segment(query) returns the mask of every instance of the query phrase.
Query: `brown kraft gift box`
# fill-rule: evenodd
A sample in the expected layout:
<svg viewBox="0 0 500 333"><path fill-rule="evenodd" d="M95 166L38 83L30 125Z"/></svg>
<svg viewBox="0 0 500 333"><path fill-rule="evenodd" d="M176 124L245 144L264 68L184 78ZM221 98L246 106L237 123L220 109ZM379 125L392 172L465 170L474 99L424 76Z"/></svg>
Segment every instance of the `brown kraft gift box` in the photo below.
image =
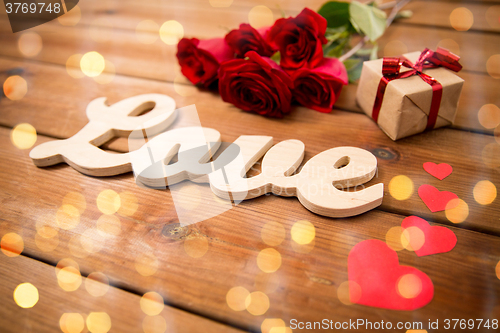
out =
<svg viewBox="0 0 500 333"><path fill-rule="evenodd" d="M377 121L379 126L393 141L422 132L426 130L433 92L432 86L416 74L410 77L395 79L389 82L384 93ZM442 86L442 96L436 122L433 128L437 128L453 124L457 109L458 102L464 81L452 71L443 67L429 69L424 69L423 72L438 81ZM371 61L364 61L356 97L357 102L366 114L372 118L372 115L378 87L382 77L383 58ZM415 64L419 58L421 52L403 54L410 61ZM401 66L401 72L410 69Z"/></svg>

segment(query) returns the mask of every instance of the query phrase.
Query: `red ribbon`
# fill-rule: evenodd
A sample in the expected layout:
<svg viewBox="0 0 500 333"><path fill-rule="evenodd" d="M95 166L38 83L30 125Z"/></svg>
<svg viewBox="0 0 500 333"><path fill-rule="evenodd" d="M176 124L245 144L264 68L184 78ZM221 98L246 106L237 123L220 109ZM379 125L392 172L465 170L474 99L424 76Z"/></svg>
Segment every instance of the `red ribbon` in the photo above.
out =
<svg viewBox="0 0 500 333"><path fill-rule="evenodd" d="M386 88L388 83L393 80L397 79L410 77L416 75L420 76L423 80L431 86L433 91L431 105L426 130L434 128L438 115L442 94L442 85L436 80L422 71L425 69L444 67L456 72L460 71L462 67L459 62L460 57L443 48L438 48L435 52L427 48L419 56L418 61L414 64L404 57L384 57L382 71L383 76L378 86L377 93L372 113L372 117L377 123ZM404 66L412 70L400 72L401 66Z"/></svg>

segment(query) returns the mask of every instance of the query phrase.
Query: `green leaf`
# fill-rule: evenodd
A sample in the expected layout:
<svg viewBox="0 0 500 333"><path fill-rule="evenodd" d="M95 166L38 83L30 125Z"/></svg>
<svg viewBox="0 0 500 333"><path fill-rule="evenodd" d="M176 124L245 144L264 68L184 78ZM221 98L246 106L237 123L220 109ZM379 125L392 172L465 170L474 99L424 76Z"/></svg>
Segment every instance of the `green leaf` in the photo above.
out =
<svg viewBox="0 0 500 333"><path fill-rule="evenodd" d="M280 52L278 50L277 52L273 54L270 58L272 60L278 64L278 65L280 64L281 56Z"/></svg>
<svg viewBox="0 0 500 333"><path fill-rule="evenodd" d="M361 31L368 36L371 41L374 41L380 37L384 33L386 26L386 14L381 10L375 7L370 6L354 1L350 3L349 10L351 24L359 31Z"/></svg>
<svg viewBox="0 0 500 333"><path fill-rule="evenodd" d="M378 50L379 48L377 42L372 49L370 55L370 60L374 60L378 59Z"/></svg>
<svg viewBox="0 0 500 333"><path fill-rule="evenodd" d="M361 71L363 66L363 62L361 59L357 58L351 58L344 61L344 65L346 68L348 75L349 82L352 83L358 80L361 74Z"/></svg>
<svg viewBox="0 0 500 333"><path fill-rule="evenodd" d="M324 50L324 54L329 57L333 57L337 58L341 56L342 55L345 48L349 41L349 38L346 38L333 43L330 46Z"/></svg>
<svg viewBox="0 0 500 333"><path fill-rule="evenodd" d="M410 10L402 10L396 14L395 18L394 18L395 20L403 18L411 18L413 14L414 13Z"/></svg>
<svg viewBox="0 0 500 333"><path fill-rule="evenodd" d="M325 3L317 12L326 19L328 27L333 28L348 25L350 21L349 8L349 3L345 2L334 1L330 1Z"/></svg>

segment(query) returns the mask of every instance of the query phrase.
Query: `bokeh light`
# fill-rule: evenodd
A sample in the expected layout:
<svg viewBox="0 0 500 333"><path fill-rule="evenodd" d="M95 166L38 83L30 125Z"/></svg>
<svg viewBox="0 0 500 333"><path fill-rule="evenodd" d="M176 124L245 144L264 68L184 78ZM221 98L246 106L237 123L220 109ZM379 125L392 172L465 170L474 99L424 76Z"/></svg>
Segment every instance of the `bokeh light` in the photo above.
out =
<svg viewBox="0 0 500 333"><path fill-rule="evenodd" d="M27 123L22 123L15 126L12 130L10 134L11 141L13 145L20 149L28 149L32 147L36 143L37 139L37 133L35 128L31 125Z"/></svg>
<svg viewBox="0 0 500 333"><path fill-rule="evenodd" d="M59 321L60 328L63 333L80 333L84 330L85 326L85 322L83 316L79 313L64 313L61 317Z"/></svg>
<svg viewBox="0 0 500 333"><path fill-rule="evenodd" d="M82 215L86 208L86 200L84 196L80 193L76 192L68 192L63 199L62 204L65 205L71 205L76 208L79 212Z"/></svg>
<svg viewBox="0 0 500 333"><path fill-rule="evenodd" d="M255 277L255 281L254 283L255 289L263 292L269 295L269 294L273 293L277 290L280 285L280 278L278 274L277 273L273 274L263 272L259 272Z"/></svg>
<svg viewBox="0 0 500 333"><path fill-rule="evenodd" d="M284 333L285 331L286 325L283 319L279 318L267 318L262 322L261 327L261 333L271 333L271 330L276 331L275 328L277 328L282 329Z"/></svg>
<svg viewBox="0 0 500 333"><path fill-rule="evenodd" d="M500 278L500 261L499 261L496 266L495 269L496 275L499 280Z"/></svg>
<svg viewBox="0 0 500 333"><path fill-rule="evenodd" d="M291 234L292 240L301 245L308 244L312 242L315 238L315 229L314 225L310 222L306 220L300 220L293 225L291 229Z"/></svg>
<svg viewBox="0 0 500 333"><path fill-rule="evenodd" d="M66 266L59 270L57 274L57 280L60 287L64 290L68 292L74 291L78 289L82 282L82 278L79 270L72 266Z"/></svg>
<svg viewBox="0 0 500 333"><path fill-rule="evenodd" d="M250 295L249 291L245 288L241 286L231 288L227 293L226 296L226 301L228 306L234 311L242 311L246 309L246 300L249 295Z"/></svg>
<svg viewBox="0 0 500 333"><path fill-rule="evenodd" d="M415 226L412 226L402 230L401 239L401 243L406 250L413 251L418 251L425 243L425 235L423 231L419 228Z"/></svg>
<svg viewBox="0 0 500 333"><path fill-rule="evenodd" d="M490 168L495 169L499 167L500 167L500 145L495 142L496 143L492 143L488 144L483 148L482 153L482 160L485 165Z"/></svg>
<svg viewBox="0 0 500 333"><path fill-rule="evenodd" d="M15 233L6 233L2 238L0 242L1 251L7 256L10 257L15 257L19 256L22 252L24 248L24 242L21 236Z"/></svg>
<svg viewBox="0 0 500 333"><path fill-rule="evenodd" d="M262 250L261 250L257 256L257 265L263 272L268 273L272 273L276 271L281 267L282 261L281 254L276 250L272 248L267 248Z"/></svg>
<svg viewBox="0 0 500 333"><path fill-rule="evenodd" d="M345 281L340 284L337 290L337 296L340 302L346 305L351 305L356 303L361 297L362 290L358 283L351 281Z"/></svg>
<svg viewBox="0 0 500 333"><path fill-rule="evenodd" d="M143 319L143 321L142 325L144 333L162 333L166 332L167 328L167 324L165 319L161 316L148 316Z"/></svg>
<svg viewBox="0 0 500 333"><path fill-rule="evenodd" d="M24 308L32 308L37 303L39 299L39 295L38 290L33 284L29 283L20 283L15 289L13 295L14 300L19 307Z"/></svg>
<svg viewBox="0 0 500 333"><path fill-rule="evenodd" d="M210 5L213 7L228 7L232 4L233 0L209 0Z"/></svg>
<svg viewBox="0 0 500 333"><path fill-rule="evenodd" d="M66 70L68 74L72 77L76 79L79 79L85 77L85 75L82 71L80 67L80 63L83 56L82 54L73 54L67 59L66 64Z"/></svg>
<svg viewBox="0 0 500 333"><path fill-rule="evenodd" d="M88 330L92 333L105 333L109 332L112 326L111 319L109 315L105 312L91 312L88 316L86 320L86 322Z"/></svg>
<svg viewBox="0 0 500 333"><path fill-rule="evenodd" d="M92 52L85 53L82 57L80 61L80 66L81 70L86 76L91 77L95 77L99 75L104 71L105 65L105 60L102 55L95 51L90 51Z"/></svg>
<svg viewBox="0 0 500 333"><path fill-rule="evenodd" d="M492 129L496 127L500 124L500 108L499 108L494 104L484 104L480 109L478 113L478 119L481 125L486 128L488 129Z"/></svg>
<svg viewBox="0 0 500 333"><path fill-rule="evenodd" d="M482 205L487 205L492 203L496 199L497 195L497 190L495 185L491 181L485 180L480 180L475 186L473 190L473 194L475 201Z"/></svg>
<svg viewBox="0 0 500 333"><path fill-rule="evenodd" d="M252 27L256 29L268 26L272 26L274 22L274 16L272 11L267 6L259 5L252 8L249 12L248 17L249 23Z"/></svg>
<svg viewBox="0 0 500 333"><path fill-rule="evenodd" d="M134 215L138 208L138 200L135 194L131 192L127 191L126 191L119 193L120 201L120 207L117 212L119 215L126 216L130 216Z"/></svg>
<svg viewBox="0 0 500 333"><path fill-rule="evenodd" d="M21 100L28 92L28 88L26 80L20 76L14 75L7 78L4 83L3 86L4 95L9 99L13 101L17 100Z"/></svg>
<svg viewBox="0 0 500 333"><path fill-rule="evenodd" d="M158 269L159 264L158 260L154 254L150 253L141 253L136 257L135 264L135 268L140 275L145 276L150 276L154 274L155 274Z"/></svg>
<svg viewBox="0 0 500 333"><path fill-rule="evenodd" d="M98 209L104 214L111 215L117 212L121 205L121 200L119 194L112 190L108 189L100 192L98 196L96 201Z"/></svg>
<svg viewBox="0 0 500 333"><path fill-rule="evenodd" d="M416 297L421 293L422 289L422 282L420 278L414 274L406 274L399 278L397 285L397 290L399 294L403 297L408 299L412 299Z"/></svg>
<svg viewBox="0 0 500 333"><path fill-rule="evenodd" d="M93 77L94 81L95 81L100 84L108 84L112 82L115 77L116 71L114 64L106 59L104 69L100 75Z"/></svg>
<svg viewBox="0 0 500 333"><path fill-rule="evenodd" d="M121 224L120 220L117 216L113 215L108 215L104 214L99 217L96 223L97 232L104 237L109 237L118 236L121 232Z"/></svg>
<svg viewBox="0 0 500 333"><path fill-rule="evenodd" d="M386 57L390 57L399 56L403 54L408 53L408 48L405 43L399 40L391 40L385 45L384 50L384 56Z"/></svg>
<svg viewBox="0 0 500 333"><path fill-rule="evenodd" d="M389 184L389 192L391 196L397 200L405 200L409 199L412 195L414 191L414 185L412 180L408 177L404 175L399 175L392 178Z"/></svg>
<svg viewBox="0 0 500 333"><path fill-rule="evenodd" d="M62 15L57 17L58 20L61 25L66 26L75 26L80 21L81 17L81 10L79 6L75 5L71 10Z"/></svg>
<svg viewBox="0 0 500 333"><path fill-rule="evenodd" d="M155 316L161 313L164 307L164 300L162 296L155 292L147 292L141 297L140 301L140 305L141 309L146 315L151 316Z"/></svg>
<svg viewBox="0 0 500 333"><path fill-rule="evenodd" d="M72 205L68 204L63 204L58 210L56 214L56 219L57 225L61 228L66 230L70 230L74 228L79 224L80 220L80 215L79 210Z"/></svg>
<svg viewBox="0 0 500 333"><path fill-rule="evenodd" d="M269 308L270 304L268 296L264 293L260 291L256 291L251 293L247 296L245 300L245 304L247 311L251 314L255 316L259 316L265 314Z"/></svg>
<svg viewBox="0 0 500 333"><path fill-rule="evenodd" d="M100 251L102 249L104 241L105 241L105 237L102 237L100 231L96 229L87 229L81 234L80 239L81 246L88 252L91 253L96 253Z"/></svg>
<svg viewBox="0 0 500 333"><path fill-rule="evenodd" d="M184 36L184 29L182 25L178 22L174 20L170 20L165 22L164 22L160 28L159 33L161 39L165 44L170 45L176 45Z"/></svg>
<svg viewBox="0 0 500 333"><path fill-rule="evenodd" d="M184 250L190 257L195 258L200 258L204 256L208 250L209 244L209 243L206 237L200 236L202 237L190 237L185 239L184 242Z"/></svg>
<svg viewBox="0 0 500 333"><path fill-rule="evenodd" d="M467 203L461 199L452 199L447 203L445 211L445 216L446 214L447 219L453 223L460 223L464 222L467 218L469 214L469 208Z"/></svg>
<svg viewBox="0 0 500 333"><path fill-rule="evenodd" d="M486 21L487 21L491 28L499 29L500 27L500 5L495 5L488 8L485 14Z"/></svg>
<svg viewBox="0 0 500 333"><path fill-rule="evenodd" d="M460 56L460 47L458 43L455 40L451 39L444 39L440 41L439 41L437 45L436 44L436 49L439 47L444 48L448 50L458 56Z"/></svg>
<svg viewBox="0 0 500 333"><path fill-rule="evenodd" d="M42 39L38 33L34 32L26 32L22 33L18 40L18 46L19 50L23 56L28 57L34 57L39 54L43 47L43 43Z"/></svg>
<svg viewBox="0 0 500 333"><path fill-rule="evenodd" d="M395 227L390 228L386 234L385 239L386 243L392 250L397 251L404 249L402 242L403 229L399 226L395 226Z"/></svg>
<svg viewBox="0 0 500 333"><path fill-rule="evenodd" d="M270 246L279 246L284 240L286 236L286 231L284 227L280 222L272 221L267 223L262 227L261 232L261 237L264 243Z"/></svg>
<svg viewBox="0 0 500 333"><path fill-rule="evenodd" d="M152 44L158 39L160 26L152 20L144 20L138 23L136 27L136 36L137 40L144 44Z"/></svg>
<svg viewBox="0 0 500 333"><path fill-rule="evenodd" d="M85 280L85 288L89 294L95 297L99 297L105 295L109 289L109 280L106 275L100 272L94 272L89 274Z"/></svg>
<svg viewBox="0 0 500 333"><path fill-rule="evenodd" d="M489 75L495 79L499 79L500 77L500 54L496 54L489 57L486 63L486 69Z"/></svg>
<svg viewBox="0 0 500 333"><path fill-rule="evenodd" d="M451 12L451 13L449 17L450 23L453 28L458 31L465 31L469 30L472 26L474 22L474 18L472 12L468 9L464 7L460 7L455 9Z"/></svg>
<svg viewBox="0 0 500 333"><path fill-rule="evenodd" d="M44 252L50 252L56 249L59 243L59 238L57 230L48 226L43 226L45 227L40 228L35 236L35 243L40 250Z"/></svg>

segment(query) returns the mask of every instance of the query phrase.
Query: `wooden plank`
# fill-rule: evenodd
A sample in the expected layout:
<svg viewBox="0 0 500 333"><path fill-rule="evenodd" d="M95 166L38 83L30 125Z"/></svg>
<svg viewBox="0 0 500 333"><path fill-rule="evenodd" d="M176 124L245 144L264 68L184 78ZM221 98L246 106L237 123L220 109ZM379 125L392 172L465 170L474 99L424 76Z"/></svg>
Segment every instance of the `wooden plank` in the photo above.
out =
<svg viewBox="0 0 500 333"><path fill-rule="evenodd" d="M458 239L457 247L450 253L420 258L407 251L399 252L401 264L414 266L429 275L435 285L435 298L429 305L417 311L405 312L377 309L368 307L343 305L336 296L339 285L347 279L347 256L351 248L360 241L368 239L384 239L389 228L400 224L404 216L375 211L348 219L329 219L309 213L295 199L266 196L239 205L217 217L182 229L178 225L169 192L143 189L136 186L131 175L102 179L83 176L67 166L39 169L33 166L25 151L16 150L8 140L8 130L3 127L0 131L0 167L4 175L0 181L2 206L0 210L4 223L0 224L0 236L12 231L23 236L26 255L41 257L50 262L56 262L71 255L78 263L84 275L97 271L103 271L116 286L136 290L139 294L152 290L159 292L168 303L225 322L257 330L265 318L283 318L287 323L293 318L302 321L312 321L327 318L340 321L358 318L391 321L423 321L448 318L450 312L457 318L479 318L491 316L498 305L500 288L494 270L500 256L500 238L453 227ZM96 199L102 189L112 189L117 192L130 191L137 196L139 210L130 217L120 217L121 235L105 239L94 233L93 246L103 245L99 252L89 253L68 244L73 238L96 230L96 221L101 214L97 208ZM71 191L79 192L86 198L86 209L82 214L78 225L72 230L58 229L59 246L50 252L43 252L35 243L37 221L44 220L51 225L64 196ZM278 221L286 230L285 242L275 247L281 254L282 264L278 271L267 276L260 271L256 263L256 258L260 250L269 247L261 241L261 228L269 221ZM226 293L234 286L242 286L251 292L261 290L269 296L270 308L263 316L253 316L246 311L236 312L230 309L225 301ZM308 253L296 252L289 233L295 221L307 219L316 227L314 249ZM158 261L157 270L151 276L141 276L135 269L136 257L141 254L153 254ZM192 258L185 253L186 240L203 239L209 250L200 258ZM43 137L39 137L39 142L48 141ZM272 278L266 284L264 277Z"/></svg>
<svg viewBox="0 0 500 333"><path fill-rule="evenodd" d="M0 323L3 332L61 332L60 320L64 313L79 313L84 321L91 312L104 312L108 314L111 320L111 332L126 332L132 329L142 332L143 321L148 322L147 315L142 311L140 306L141 296L111 286L106 290L105 284L94 286L94 294L100 295L105 292L103 296L93 296L86 290L87 278L83 277L80 285L74 283L76 290L68 292L62 289L58 284L55 267L24 256L10 257L0 254L0 272L2 279L0 287L3 303L1 310ZM211 332L243 332L238 330L166 305L157 316L162 318L171 332L192 332L196 331ZM22 283L30 283L38 289L39 301L31 308L22 308L16 304L13 295L15 288ZM84 333L88 331L84 327Z"/></svg>
<svg viewBox="0 0 500 333"><path fill-rule="evenodd" d="M86 35L84 30L80 28L69 28L55 32L41 25L39 31L42 36L45 46L36 60L61 64L65 64L68 58L75 53L82 53L92 50L96 50L115 65L117 72L121 74L169 81L188 82L179 72L178 65L175 57L176 47L166 45L160 42L150 45L134 42L131 33L124 31L114 31L115 37L112 41L98 43L90 39L83 42L88 47L82 48L81 36ZM475 111L480 109L485 104L500 104L500 97L496 92L496 80L488 76L462 71L459 75L466 79L455 126L459 128L470 129L492 133L492 129L484 129L478 122ZM462 47L464 53L463 57L465 64L470 64L472 69L484 69L487 57L492 49L488 49L482 56L474 57L477 48L482 49L480 44L485 43L492 46L496 45L491 35L476 34L465 41L458 40L465 45L470 42L471 47ZM388 41L395 39L402 40L415 40L416 47L412 48L408 45L409 51L421 49L427 44L415 36L425 34L426 29L418 28L409 28L405 30L399 30L390 28L387 33L387 37L383 37L381 43L382 47L386 46ZM11 33L5 33L0 35L5 46L0 50L0 54L15 57L21 57L16 42L16 36ZM348 110L359 110L355 104L352 92L356 89L354 85L346 88L336 107ZM426 31L430 33L428 42L433 41L437 44L447 35ZM478 62L478 58L483 58L483 63ZM120 52L125 48L128 52ZM456 37L452 32L451 37Z"/></svg>
<svg viewBox="0 0 500 333"><path fill-rule="evenodd" d="M196 10L213 11L224 17L229 12L233 15L241 15L238 23L248 21L247 13L252 7L263 4L253 0L245 1L233 1L230 7L212 7L209 1L202 0L168 3L155 0L147 2L135 3L131 1L122 1L118 2L108 1L91 1L79 4L83 13L92 15L84 15L83 22L87 24L92 23L88 19L99 15L109 17L116 13L120 13L121 19L109 21L120 28L133 29L138 22L136 18L158 20L159 24L162 20L182 18L182 12ZM411 24L436 26L453 29L450 20L450 15L453 10L460 7L465 7L471 12L474 18L471 29L475 30L496 32L500 31L500 26L496 24L492 25L485 20L486 11L495 3L485 3L478 1L461 2L455 1L417 1L413 0L403 8L413 11L413 17L401 21ZM308 1L307 4L281 0L266 1L265 5L272 11L275 19L281 17L282 10L286 15L296 15L306 6L311 9L317 11L326 0L319 0ZM213 19L204 16L204 21ZM162 18L157 14L167 14Z"/></svg>
<svg viewBox="0 0 500 333"><path fill-rule="evenodd" d="M145 5L127 1L123 7L116 2L100 2L89 8L90 13L83 16L77 28L63 27L56 21L31 29L41 34L45 47L37 59L64 64L70 55L87 51L93 48L102 53L117 65L122 62L114 60L117 56L113 52L122 54L120 58L127 57L129 61L139 62L139 68L148 68L141 63L142 59L153 60L156 65L160 59L174 59L175 47L166 45L158 39L153 45L144 45L137 40L134 31L126 32L117 30L116 28L133 30L140 21L147 19L154 19L160 24L171 15L183 25L186 36L193 36L204 38L223 36L227 30L222 28L231 29L248 20L247 14L230 8L192 7L174 10L170 9L155 8L154 3ZM447 29L437 29L426 27L394 24L380 40L382 51L389 41L393 42L385 53L380 51L380 56L396 51L407 49L409 51L421 50L426 47L435 48L439 45L447 47L460 54L464 70L486 72L486 61L498 51L499 36L471 32L465 33ZM5 17L0 24L0 30L6 34L0 34L0 39L7 45L2 54L12 56L22 56L17 47L17 35L11 33ZM100 40L96 41L92 39L95 24L101 24ZM154 78L173 80L165 72L161 71ZM61 41L64 41L65 50L61 50ZM124 55L118 50L129 49ZM58 50L57 54L52 51L55 46ZM206 15L207 11L218 15ZM162 13L168 9L169 16ZM119 72L126 70L118 67ZM151 17L152 13L159 18ZM116 29L109 29L110 25ZM152 74L145 73L148 77Z"/></svg>
<svg viewBox="0 0 500 333"><path fill-rule="evenodd" d="M111 104L130 96L146 93L164 93L173 97L179 107L195 104L197 108L202 125L221 131L224 140L231 142L242 134L271 135L275 137L275 142L295 138L304 141L309 158L334 146L358 146L374 152L381 152L379 159L380 171L376 182L384 182L386 193L391 178L401 173L407 174L415 182L415 190L425 182L444 190L452 191L469 204L470 214L467 224L473 228L483 229L498 233L500 228L495 221L500 209L498 205L481 206L474 201L472 194L473 187L480 179L488 179L495 184L499 183L500 177L494 168L487 167L482 160L482 151L488 144L496 142L492 136L476 134L447 129L440 129L395 142L382 133L371 119L362 114L335 111L330 114L323 114L303 108L298 108L284 120L269 119L243 112L223 102L218 95L190 88L184 91L188 96L179 95L172 84L117 76L112 84L101 85L89 78L75 81L67 75L61 67L25 63L24 68L30 92L22 101L1 100L2 114L0 124L11 127L18 123L25 122L31 123L42 134L64 139L78 132L88 122L84 111L88 103L97 97L106 96ZM416 213L430 217L430 212L414 191L410 200L399 202L387 194L382 208L407 214ZM444 183L426 174L421 165L429 160L448 163L455 167L453 175ZM127 141L123 139L115 142L110 148L127 151ZM18 67L19 63L3 60L0 64L0 70ZM441 212L431 217L446 223L445 213ZM306 125L315 130L303 130ZM177 122L177 126L181 126L183 122ZM60 118L60 122L53 121Z"/></svg>

